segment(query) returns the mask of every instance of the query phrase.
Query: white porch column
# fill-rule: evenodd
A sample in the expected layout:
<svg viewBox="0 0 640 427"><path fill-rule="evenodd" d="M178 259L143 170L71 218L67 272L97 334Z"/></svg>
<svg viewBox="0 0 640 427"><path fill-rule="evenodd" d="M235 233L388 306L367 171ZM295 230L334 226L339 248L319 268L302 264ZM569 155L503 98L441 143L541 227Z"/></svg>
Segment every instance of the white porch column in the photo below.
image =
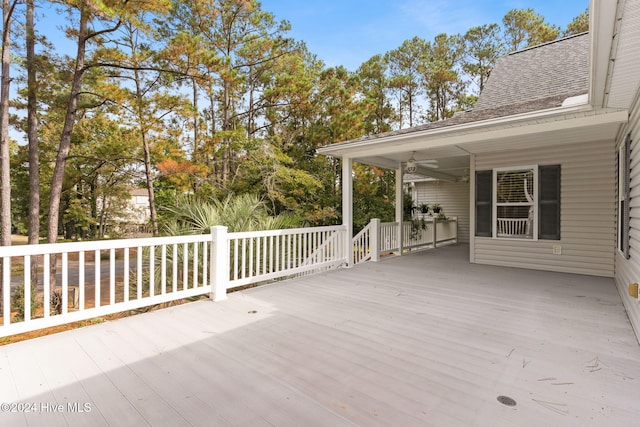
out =
<svg viewBox="0 0 640 427"><path fill-rule="evenodd" d="M346 228L345 248L345 252L347 263L347 267L351 267L353 264L353 245L352 241L353 237L353 174L352 170L353 162L351 158L344 157L342 160L342 212L343 224Z"/></svg>
<svg viewBox="0 0 640 427"><path fill-rule="evenodd" d="M369 240L371 255L371 261L376 262L380 261L380 228L381 220L376 218L371 219L370 242Z"/></svg>
<svg viewBox="0 0 640 427"><path fill-rule="evenodd" d="M396 187L395 196L396 201L395 220L398 224L398 238L399 242L398 247L399 252L398 255L402 255L403 251L403 212L403 199L404 201L403 192L403 168L400 162L398 168L396 171L396 178L395 183Z"/></svg>
<svg viewBox="0 0 640 427"><path fill-rule="evenodd" d="M214 302L218 302L227 299L226 295L229 279L229 256L227 232L228 228L224 226L211 226L211 247L210 258L211 262L210 267L211 297Z"/></svg>

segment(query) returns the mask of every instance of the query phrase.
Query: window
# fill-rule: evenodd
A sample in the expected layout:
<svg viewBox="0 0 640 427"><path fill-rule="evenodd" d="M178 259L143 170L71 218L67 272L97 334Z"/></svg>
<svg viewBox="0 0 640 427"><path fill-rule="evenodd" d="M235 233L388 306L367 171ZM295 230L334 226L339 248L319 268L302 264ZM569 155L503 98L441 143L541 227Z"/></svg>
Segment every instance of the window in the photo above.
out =
<svg viewBox="0 0 640 427"><path fill-rule="evenodd" d="M494 221L495 226L493 237L502 237L532 239L538 235L535 231L536 225L535 219L537 211L536 203L537 197L537 166L509 169L497 169L493 170L495 216Z"/></svg>
<svg viewBox="0 0 640 427"><path fill-rule="evenodd" d="M631 142L630 135L626 136L625 143L621 145L617 155L618 167L618 199L619 203L618 216L618 245L620 252L624 255L626 259L630 258L629 246L630 212L630 162Z"/></svg>
<svg viewBox="0 0 640 427"><path fill-rule="evenodd" d="M476 172L476 236L532 240L543 239L560 240L560 165L533 165Z"/></svg>

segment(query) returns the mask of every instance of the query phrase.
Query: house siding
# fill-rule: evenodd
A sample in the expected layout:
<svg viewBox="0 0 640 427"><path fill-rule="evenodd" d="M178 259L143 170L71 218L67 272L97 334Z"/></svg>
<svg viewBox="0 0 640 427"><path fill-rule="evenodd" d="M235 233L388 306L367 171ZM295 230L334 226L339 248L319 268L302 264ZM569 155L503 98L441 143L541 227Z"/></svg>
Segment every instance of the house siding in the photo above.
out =
<svg viewBox="0 0 640 427"><path fill-rule="evenodd" d="M629 124L620 135L617 147L624 143L627 134L631 133L631 168L630 217L629 260L619 251L616 241L615 260L615 282L637 336L640 342L640 301L628 295L628 284L640 282L640 143L640 102L636 101L630 115Z"/></svg>
<svg viewBox="0 0 640 427"><path fill-rule="evenodd" d="M469 183L459 182L433 181L419 181L415 183L416 204L427 203L430 205L436 203L440 204L444 213L447 217L458 217L458 241L462 243L469 243Z"/></svg>
<svg viewBox="0 0 640 427"><path fill-rule="evenodd" d="M476 263L612 277L614 273L614 252L616 235L615 210L616 171L615 144L614 140L574 144L566 144L531 149L513 150L491 153L475 154L475 171L497 168L539 164L561 164L561 239L532 241L500 239L477 237L473 238L472 258ZM557 245L561 245L561 254L554 254L552 248Z"/></svg>

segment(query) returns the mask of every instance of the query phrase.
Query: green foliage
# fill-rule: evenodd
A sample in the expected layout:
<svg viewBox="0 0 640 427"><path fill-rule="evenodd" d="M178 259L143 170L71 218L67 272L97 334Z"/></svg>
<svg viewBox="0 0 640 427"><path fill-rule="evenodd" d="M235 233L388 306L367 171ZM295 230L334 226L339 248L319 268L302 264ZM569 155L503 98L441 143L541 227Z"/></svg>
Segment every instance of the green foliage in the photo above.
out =
<svg viewBox="0 0 640 427"><path fill-rule="evenodd" d="M227 226L229 232L254 231L258 230L292 228L298 226L299 222L293 217L289 215L271 216L264 202L256 196L249 194L244 194L235 197L231 196L227 197L223 200L199 201L192 198L184 198L174 207L166 209L171 219L163 227L164 233L168 235L191 234L204 234L210 232L211 227L217 225Z"/></svg>
<svg viewBox="0 0 640 427"><path fill-rule="evenodd" d="M567 26L566 30L563 32L563 36L569 36L589 31L589 8L587 7L584 12L575 17Z"/></svg>
<svg viewBox="0 0 640 427"><path fill-rule="evenodd" d="M15 314L12 322L19 322L25 320L25 297L24 293L25 287L23 284L19 284L15 289L12 295L12 307ZM36 283L32 282L30 285L30 312L31 318L33 318L39 306L37 298L37 288Z"/></svg>
<svg viewBox="0 0 640 427"><path fill-rule="evenodd" d="M96 29L116 28L100 37L90 38L64 178L59 221L68 237L100 238L106 234L129 198L129 189L147 185L154 188L159 220L167 226L204 233L209 226L254 210L237 207L238 214L230 213L236 201L250 193L261 219L244 223L239 217L229 223L232 228L274 227L272 216L307 225L324 225L338 222L341 205L341 160L315 154L320 146L451 117L456 111L472 109L497 57L508 51L555 39L560 31L532 9L513 9L506 14L501 24L479 25L462 34L440 34L430 41L415 36L388 52L374 55L353 72L341 66L327 67L302 42L289 39L290 23L278 20L256 0L135 1L99 6L89 10L89 27ZM47 222L48 196L76 63L41 39L37 58L42 220ZM356 230L374 217L392 221L394 214L394 172L357 164L354 173L354 218ZM25 146L16 146L11 154L13 220L19 231L26 231L29 157ZM25 89L19 87L12 101L13 125L24 132ZM588 27L588 10L569 23L564 35L580 33ZM65 5L73 21L81 14L77 4ZM67 34L76 41L79 28L71 28ZM216 209L227 213L216 217ZM26 64L15 63L16 70Z"/></svg>
<svg viewBox="0 0 640 427"><path fill-rule="evenodd" d="M543 17L535 12L531 7L527 9L512 9L503 17L503 24L504 38L508 49L513 51L555 40L560 35L560 28L554 25L547 23Z"/></svg>
<svg viewBox="0 0 640 427"><path fill-rule="evenodd" d="M481 92L498 57L504 54L504 44L500 37L500 27L496 24L491 24L474 27L468 30L465 34L463 40L465 44L464 55L462 65L462 69L469 75Z"/></svg>

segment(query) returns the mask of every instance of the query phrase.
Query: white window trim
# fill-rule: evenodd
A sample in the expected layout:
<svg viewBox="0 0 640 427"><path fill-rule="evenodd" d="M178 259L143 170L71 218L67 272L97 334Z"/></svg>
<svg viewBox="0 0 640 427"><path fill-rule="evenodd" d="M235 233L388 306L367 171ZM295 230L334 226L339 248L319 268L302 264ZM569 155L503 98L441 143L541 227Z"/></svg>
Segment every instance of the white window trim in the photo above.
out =
<svg viewBox="0 0 640 427"><path fill-rule="evenodd" d="M539 196L538 179L538 164L534 165L529 165L508 167L496 168L493 169L492 182L492 238L502 240L527 241L538 241L538 200ZM497 176L499 172L518 171L521 170L533 170L533 193L533 233L532 238L505 237L496 235L498 230L497 224L498 207L497 198Z"/></svg>

